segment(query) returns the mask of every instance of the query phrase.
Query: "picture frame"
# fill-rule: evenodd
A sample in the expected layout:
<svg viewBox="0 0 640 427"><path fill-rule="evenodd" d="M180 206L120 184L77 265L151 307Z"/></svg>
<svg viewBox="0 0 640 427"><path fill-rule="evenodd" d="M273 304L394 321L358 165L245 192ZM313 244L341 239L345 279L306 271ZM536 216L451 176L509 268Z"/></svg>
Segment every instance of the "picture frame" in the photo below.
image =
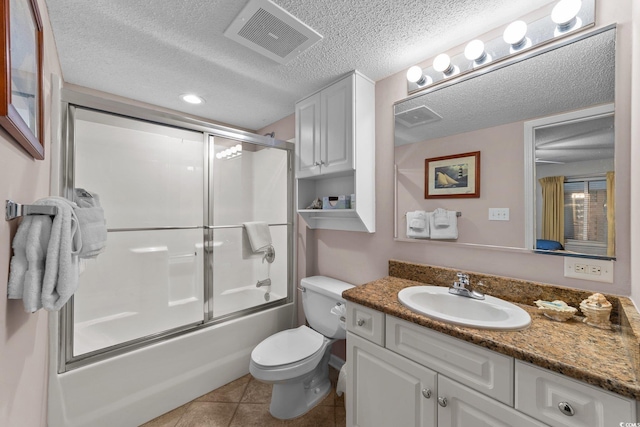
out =
<svg viewBox="0 0 640 427"><path fill-rule="evenodd" d="M425 199L446 198L480 198L480 151L471 152L439 157L425 159Z"/></svg>
<svg viewBox="0 0 640 427"><path fill-rule="evenodd" d="M43 27L41 17L36 0L0 0L0 10L2 22L0 37L2 53L0 61L3 75L0 84L0 124L8 134L34 158L40 160L44 159L43 92Z"/></svg>

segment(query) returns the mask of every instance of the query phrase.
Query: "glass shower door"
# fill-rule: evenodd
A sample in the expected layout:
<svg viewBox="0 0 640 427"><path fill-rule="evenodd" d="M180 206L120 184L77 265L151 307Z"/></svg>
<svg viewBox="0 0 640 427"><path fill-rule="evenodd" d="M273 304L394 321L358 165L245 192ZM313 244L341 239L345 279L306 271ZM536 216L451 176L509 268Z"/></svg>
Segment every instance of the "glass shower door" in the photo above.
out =
<svg viewBox="0 0 640 427"><path fill-rule="evenodd" d="M289 161L288 151L280 148L264 146L216 136L210 139L213 146L213 159L210 200L211 239L208 243L212 253L211 271L213 276L212 315L214 319L249 310L287 298L290 268L292 232L289 209L291 205L289 186ZM248 222L264 222L268 227L274 258L269 257L266 250L254 251L243 224Z"/></svg>
<svg viewBox="0 0 640 427"><path fill-rule="evenodd" d="M202 226L205 208L205 147L204 134L75 107L73 142L74 154L74 187L97 193L107 219L108 237L106 250L95 259L82 262L78 290L73 299L73 358L121 344L204 321L204 240Z"/></svg>

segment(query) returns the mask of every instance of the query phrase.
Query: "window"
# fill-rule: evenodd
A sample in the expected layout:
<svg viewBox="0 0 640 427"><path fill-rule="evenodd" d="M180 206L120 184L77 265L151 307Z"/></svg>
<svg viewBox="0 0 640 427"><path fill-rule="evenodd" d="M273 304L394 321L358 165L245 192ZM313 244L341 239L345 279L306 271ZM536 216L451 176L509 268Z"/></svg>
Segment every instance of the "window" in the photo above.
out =
<svg viewBox="0 0 640 427"><path fill-rule="evenodd" d="M607 252L607 217L606 213L607 189L605 177L599 177L594 179L582 180L569 179L564 185L565 219L565 245L568 250L606 256Z"/></svg>

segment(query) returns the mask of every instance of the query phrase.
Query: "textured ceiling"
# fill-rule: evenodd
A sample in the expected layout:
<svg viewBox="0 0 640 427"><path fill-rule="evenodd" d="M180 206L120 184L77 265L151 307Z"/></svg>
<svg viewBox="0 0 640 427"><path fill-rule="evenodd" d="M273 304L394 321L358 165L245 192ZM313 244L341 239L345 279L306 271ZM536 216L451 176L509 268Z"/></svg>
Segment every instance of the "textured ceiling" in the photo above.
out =
<svg viewBox="0 0 640 427"><path fill-rule="evenodd" d="M259 129L293 113L295 102L355 68L377 81L492 29L505 25L513 19L548 4L549 0L275 0L277 4L324 36L322 40L283 66L224 37L223 33L247 2L243 0L46 0L65 81L71 83L250 129ZM205 105L189 106L180 100L179 95L194 92L206 99Z"/></svg>

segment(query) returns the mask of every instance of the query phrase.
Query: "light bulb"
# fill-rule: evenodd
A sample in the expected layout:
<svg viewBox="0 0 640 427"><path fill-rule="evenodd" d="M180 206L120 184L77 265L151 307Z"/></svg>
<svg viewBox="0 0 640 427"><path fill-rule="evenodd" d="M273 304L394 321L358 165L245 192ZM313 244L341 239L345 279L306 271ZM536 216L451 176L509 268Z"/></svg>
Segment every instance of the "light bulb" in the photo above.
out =
<svg viewBox="0 0 640 427"><path fill-rule="evenodd" d="M527 28L527 24L523 21L513 21L505 30L503 34L503 38L505 42L509 44L515 49L521 48L527 41L526 36Z"/></svg>
<svg viewBox="0 0 640 427"><path fill-rule="evenodd" d="M241 144L237 144L235 147L238 152L241 152L242 150L242 146Z"/></svg>
<svg viewBox="0 0 640 427"><path fill-rule="evenodd" d="M421 67L417 66L413 66L408 69L407 74L407 79L409 82L416 83L423 78L423 73Z"/></svg>
<svg viewBox="0 0 640 427"><path fill-rule="evenodd" d="M222 152L218 152L217 154L216 152L216 157L217 159L221 159L223 156Z"/></svg>
<svg viewBox="0 0 640 427"><path fill-rule="evenodd" d="M181 99L186 102L192 104L200 104L204 102L204 99L194 94L185 94L181 96Z"/></svg>
<svg viewBox="0 0 640 427"><path fill-rule="evenodd" d="M452 66L450 57L446 54L440 54L436 56L433 62L433 67L435 71L441 72L446 75L450 74L454 71L454 67Z"/></svg>
<svg viewBox="0 0 640 427"><path fill-rule="evenodd" d="M231 154L235 154L237 151L237 150L236 146L234 146L229 149L231 153Z"/></svg>
<svg viewBox="0 0 640 427"><path fill-rule="evenodd" d="M480 40L476 39L468 43L466 47L464 52L465 56L468 60L474 61L474 66L490 61L491 57L486 52L484 43Z"/></svg>
<svg viewBox="0 0 640 427"><path fill-rule="evenodd" d="M581 20L577 16L582 6L582 0L561 0L553 9L551 15L551 19L557 26L554 32L555 36L581 26L582 24Z"/></svg>

